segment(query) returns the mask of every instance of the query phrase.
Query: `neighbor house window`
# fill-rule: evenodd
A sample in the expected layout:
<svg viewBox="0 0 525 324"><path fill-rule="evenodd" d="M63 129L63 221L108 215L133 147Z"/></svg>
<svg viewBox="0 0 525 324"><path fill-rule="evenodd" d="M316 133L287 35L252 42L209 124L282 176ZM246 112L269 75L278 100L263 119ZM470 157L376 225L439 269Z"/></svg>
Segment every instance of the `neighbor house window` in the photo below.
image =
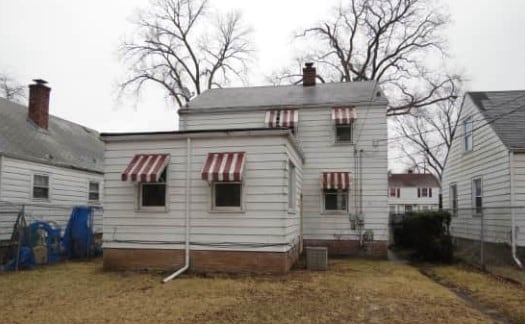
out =
<svg viewBox="0 0 525 324"><path fill-rule="evenodd" d="M396 206L394 205L389 205L389 213L392 214L396 214Z"/></svg>
<svg viewBox="0 0 525 324"><path fill-rule="evenodd" d="M457 190L457 186L458 185L454 184L450 186L450 198L452 215L456 216L458 211L458 201Z"/></svg>
<svg viewBox="0 0 525 324"><path fill-rule="evenodd" d="M213 182L213 209L230 208L241 208L242 200L241 198L242 194L242 184L239 182Z"/></svg>
<svg viewBox="0 0 525 324"><path fill-rule="evenodd" d="M100 199L100 189L99 182L91 181L89 183L89 190L88 197L89 201L96 202L98 202Z"/></svg>
<svg viewBox="0 0 525 324"><path fill-rule="evenodd" d="M348 143L352 141L352 123L344 125L337 125L335 126L336 138L336 142L341 143Z"/></svg>
<svg viewBox="0 0 525 324"><path fill-rule="evenodd" d="M479 177L478 179L474 179L472 182L472 202L474 211L477 215L482 213L483 206L482 197L482 181Z"/></svg>
<svg viewBox="0 0 525 324"><path fill-rule="evenodd" d="M295 210L296 198L296 192L295 188L296 184L296 169L294 165L291 161L289 161L288 176L288 205L289 211L293 211Z"/></svg>
<svg viewBox="0 0 525 324"><path fill-rule="evenodd" d="M464 132L464 150L467 151L471 151L473 148L473 122L472 117L468 117L464 120L463 124Z"/></svg>
<svg viewBox="0 0 525 324"><path fill-rule="evenodd" d="M332 189L324 189L324 209L327 211L347 211L347 204L348 190Z"/></svg>
<svg viewBox="0 0 525 324"><path fill-rule="evenodd" d="M142 182L139 184L140 190L140 207L166 207L166 180L167 178L166 173L166 169L164 169L157 182Z"/></svg>
<svg viewBox="0 0 525 324"><path fill-rule="evenodd" d="M400 195L400 188L392 187L390 187L389 190L389 196L392 197L398 197L399 199Z"/></svg>
<svg viewBox="0 0 525 324"><path fill-rule="evenodd" d="M45 200L49 199L49 176L47 175L33 175L33 180L32 197L35 199L45 199Z"/></svg>

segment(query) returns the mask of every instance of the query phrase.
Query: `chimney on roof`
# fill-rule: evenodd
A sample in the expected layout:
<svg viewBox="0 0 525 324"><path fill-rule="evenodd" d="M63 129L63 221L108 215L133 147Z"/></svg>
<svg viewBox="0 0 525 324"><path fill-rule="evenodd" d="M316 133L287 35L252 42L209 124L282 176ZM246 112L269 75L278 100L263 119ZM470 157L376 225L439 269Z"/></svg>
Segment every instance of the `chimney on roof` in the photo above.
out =
<svg viewBox="0 0 525 324"><path fill-rule="evenodd" d="M33 121L37 125L41 128L48 130L49 112L49 104L50 94L51 88L45 85L47 82L41 79L34 79L35 84L29 84L29 102L28 115L29 119Z"/></svg>
<svg viewBox="0 0 525 324"><path fill-rule="evenodd" d="M307 62L309 63L305 63L305 67L303 69L303 86L307 87L308 86L315 86L316 82L316 69L311 62Z"/></svg>

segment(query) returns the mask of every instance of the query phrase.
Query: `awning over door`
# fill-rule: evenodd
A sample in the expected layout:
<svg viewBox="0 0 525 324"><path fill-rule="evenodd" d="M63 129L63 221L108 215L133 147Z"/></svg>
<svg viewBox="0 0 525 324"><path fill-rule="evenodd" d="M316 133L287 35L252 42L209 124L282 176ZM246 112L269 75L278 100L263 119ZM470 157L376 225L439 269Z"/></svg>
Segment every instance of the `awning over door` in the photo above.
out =
<svg viewBox="0 0 525 324"><path fill-rule="evenodd" d="M282 110L271 110L266 112L265 123L268 128L295 128L298 123L298 109L284 109Z"/></svg>
<svg viewBox="0 0 525 324"><path fill-rule="evenodd" d="M125 170L121 175L121 181L148 182L157 182L160 176L169 163L169 155L165 154L137 154L132 159Z"/></svg>
<svg viewBox="0 0 525 324"><path fill-rule="evenodd" d="M243 175L245 159L245 152L230 152L226 153L209 153L201 173L202 179L209 182L216 181L226 182L231 181L241 181Z"/></svg>
<svg viewBox="0 0 525 324"><path fill-rule="evenodd" d="M350 176L349 172L323 172L321 176L321 181L322 189L333 189L350 190Z"/></svg>
<svg viewBox="0 0 525 324"><path fill-rule="evenodd" d="M347 125L353 122L357 117L355 107L351 106L346 106L348 107L336 107L332 108L332 118L333 122L337 125Z"/></svg>

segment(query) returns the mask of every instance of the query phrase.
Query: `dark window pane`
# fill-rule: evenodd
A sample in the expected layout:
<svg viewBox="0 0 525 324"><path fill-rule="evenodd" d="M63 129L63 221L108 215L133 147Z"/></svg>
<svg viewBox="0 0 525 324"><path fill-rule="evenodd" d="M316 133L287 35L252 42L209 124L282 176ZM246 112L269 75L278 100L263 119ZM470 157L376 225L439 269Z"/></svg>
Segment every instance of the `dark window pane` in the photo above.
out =
<svg viewBox="0 0 525 324"><path fill-rule="evenodd" d="M326 210L346 210L347 208L347 201L346 203L347 195L347 191L337 190L325 190L324 193L325 205L324 203L325 209Z"/></svg>
<svg viewBox="0 0 525 324"><path fill-rule="evenodd" d="M142 186L142 206L166 206L166 184L147 184L143 183Z"/></svg>
<svg viewBox="0 0 525 324"><path fill-rule="evenodd" d="M482 211L482 197L476 197L475 201L476 207L475 205L476 209L476 213L481 213Z"/></svg>
<svg viewBox="0 0 525 324"><path fill-rule="evenodd" d="M48 199L49 195L49 190L48 188L38 187L34 187L33 190L33 198L42 199Z"/></svg>
<svg viewBox="0 0 525 324"><path fill-rule="evenodd" d="M241 184L235 183L215 183L215 207L241 207Z"/></svg>
<svg viewBox="0 0 525 324"><path fill-rule="evenodd" d="M99 199L99 193L97 192L90 192L89 195L89 200L92 201L98 201Z"/></svg>
<svg viewBox="0 0 525 324"><path fill-rule="evenodd" d="M336 141L341 141L345 142L351 141L351 124L349 125L337 125L336 128Z"/></svg>

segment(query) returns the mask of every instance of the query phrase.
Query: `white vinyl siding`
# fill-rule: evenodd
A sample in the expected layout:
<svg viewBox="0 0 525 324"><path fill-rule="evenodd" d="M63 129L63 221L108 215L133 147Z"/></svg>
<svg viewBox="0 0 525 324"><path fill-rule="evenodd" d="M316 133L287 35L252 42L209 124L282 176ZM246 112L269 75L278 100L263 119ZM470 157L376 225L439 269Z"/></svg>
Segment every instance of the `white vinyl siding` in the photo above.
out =
<svg viewBox="0 0 525 324"><path fill-rule="evenodd" d="M465 144L463 130L457 132L451 147L443 176L443 196L444 208L448 209L452 208L450 190L451 183L457 186L457 195L458 217L453 218L451 226L451 232L453 236L470 239L479 239L480 227L479 217L472 217L474 213L472 209L473 205L472 180L482 177L483 208L499 208L500 213L493 209L490 215L485 215L493 220L485 225L485 239L501 242L506 240L507 236L506 232L510 227L510 217L508 217L508 209L510 205L510 183L509 154L507 149L492 128L482 117L483 116L467 94L464 101L460 125L464 125L465 117L472 118L472 124L474 144L471 152L465 152Z"/></svg>
<svg viewBox="0 0 525 324"><path fill-rule="evenodd" d="M190 198L191 220L191 241L205 244L193 246L192 249L214 250L218 249L286 252L299 241L299 214L288 214L288 170L287 166L289 159L296 165L298 198L301 188L302 163L298 154L289 143L286 136L229 136L222 137L191 139L191 148L190 191L186 193L186 139L182 139L123 142L107 142L105 154L105 165L104 248L138 248L183 249L183 244L167 244L167 242L181 242L184 238L185 205L187 194ZM120 174L134 155L139 153L152 154L170 154L167 176L168 191L167 212L159 213L134 210L136 184L121 181ZM242 197L244 209L241 211L212 211L211 184L201 178L201 171L209 152L229 152L238 151L241 146L246 153L246 159L243 180ZM147 241L151 244L141 244L136 241ZM232 243L225 246L217 246L225 242Z"/></svg>
<svg viewBox="0 0 525 324"><path fill-rule="evenodd" d="M64 231L73 206L90 204L88 182L93 181L98 181L100 185L100 190L103 190L103 174L77 170L21 160L2 156L0 170L0 201L27 205L25 209L28 214L28 222L38 219L57 222ZM32 196L33 174L43 174L49 176L49 200L34 200ZM4 219L0 220L0 240L9 239L15 219ZM94 222L94 229L97 233L102 231L102 211L96 211ZM36 203L38 206L30 206Z"/></svg>

